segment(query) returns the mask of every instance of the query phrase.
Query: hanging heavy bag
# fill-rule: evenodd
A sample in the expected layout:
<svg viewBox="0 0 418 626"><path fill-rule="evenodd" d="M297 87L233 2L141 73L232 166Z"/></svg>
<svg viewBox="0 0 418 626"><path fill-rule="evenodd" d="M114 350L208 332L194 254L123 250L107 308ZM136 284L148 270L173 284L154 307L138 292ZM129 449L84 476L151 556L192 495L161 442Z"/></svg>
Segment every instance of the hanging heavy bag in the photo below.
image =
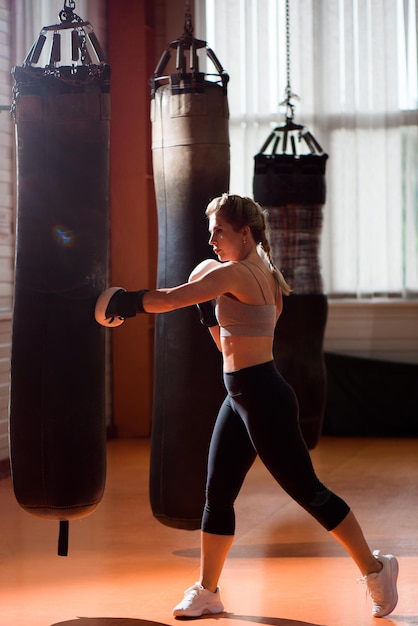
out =
<svg viewBox="0 0 418 626"><path fill-rule="evenodd" d="M253 184L254 199L268 210L271 233L270 239L274 260L293 289L292 294L284 300L283 311L275 330L273 352L276 363L283 376L293 388L298 399L300 427L308 448L314 448L317 444L322 431L326 399L326 371L323 350L323 342L328 310L327 299L323 289L319 255L322 224L322 208L325 201L325 167L328 156L307 128L293 122L294 114L293 94L290 82L290 0L286 0L286 71L287 75L286 98L281 104L286 106L286 123L273 129L255 158Z"/></svg>
<svg viewBox="0 0 418 626"><path fill-rule="evenodd" d="M326 372L323 351L323 342L327 316L327 298L324 292L319 257L320 241L323 217L322 212L326 194L325 167L328 156L304 126L294 124L289 117L285 124L274 129L254 159L253 191L255 200L269 211L270 241L274 260L293 289L292 294L284 299L283 311L275 330L274 343L274 357L280 371L293 388L298 398L300 426L307 446L311 449L317 445L322 431L326 399Z"/></svg>
<svg viewBox="0 0 418 626"><path fill-rule="evenodd" d="M13 486L17 501L28 513L60 523L59 555L67 555L69 520L83 517L94 511L100 502L104 490L106 465L105 382L105 331L96 324L93 313L97 295L106 287L108 233L109 84L110 68L101 58L99 65L92 65L87 48L87 38L96 44L95 52L102 54L90 25L71 13L70 18L62 24L44 28L22 67L13 68L15 83L13 110L16 126L18 194L10 391L10 449ZM72 34L72 66L59 66L60 50L59 31L70 30ZM50 63L45 68L36 66L47 36L54 31Z"/></svg>
<svg viewBox="0 0 418 626"><path fill-rule="evenodd" d="M227 90L227 75L206 43L192 37L190 29L185 28L183 37L169 45L152 78L152 97L151 104L153 169L158 215L158 267L157 286L162 288L186 282L191 271L199 262L211 255L205 209L210 200L228 190L230 165ZM162 523L173 527L193 530L199 528L204 503L207 455L212 428L224 394L220 355L206 328L200 323L196 306L156 316L154 386L150 474L150 498L153 514ZM198 71L197 51L203 47L218 71L217 82ZM177 72L163 79L163 71L170 57L170 47L176 49ZM186 71L185 50L190 52L189 71Z"/></svg>

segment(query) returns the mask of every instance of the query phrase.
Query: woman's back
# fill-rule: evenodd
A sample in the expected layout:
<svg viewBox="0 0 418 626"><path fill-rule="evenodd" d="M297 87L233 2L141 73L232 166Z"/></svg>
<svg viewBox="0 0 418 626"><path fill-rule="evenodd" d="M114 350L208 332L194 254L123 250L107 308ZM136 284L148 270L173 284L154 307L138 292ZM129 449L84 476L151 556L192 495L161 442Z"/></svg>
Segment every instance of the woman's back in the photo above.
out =
<svg viewBox="0 0 418 626"><path fill-rule="evenodd" d="M272 360L274 331L277 321L282 309L282 296L277 281L256 252L251 254L245 259L234 264L234 273L236 277L236 286L233 293L223 295L217 298L216 315L219 323L220 347L222 351L225 371L233 371Z"/></svg>

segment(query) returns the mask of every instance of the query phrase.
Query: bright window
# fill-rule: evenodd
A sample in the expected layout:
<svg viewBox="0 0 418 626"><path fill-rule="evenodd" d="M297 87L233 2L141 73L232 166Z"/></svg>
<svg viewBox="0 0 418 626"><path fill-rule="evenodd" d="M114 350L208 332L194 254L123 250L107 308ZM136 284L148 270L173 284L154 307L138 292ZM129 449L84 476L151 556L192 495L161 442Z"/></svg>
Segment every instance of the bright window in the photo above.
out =
<svg viewBox="0 0 418 626"><path fill-rule="evenodd" d="M286 77L289 68L292 91L301 98L295 102L295 122L306 126L329 155L326 177L327 189L321 245L321 263L326 292L337 297L418 297L418 95L417 72L417 17L415 0L289 0L290 67L286 63L286 1L280 0L198 0L195 35L206 40L230 76L228 95L230 111L231 167L231 192L252 195L254 158L273 128L284 121L284 109L279 105L285 99Z"/></svg>

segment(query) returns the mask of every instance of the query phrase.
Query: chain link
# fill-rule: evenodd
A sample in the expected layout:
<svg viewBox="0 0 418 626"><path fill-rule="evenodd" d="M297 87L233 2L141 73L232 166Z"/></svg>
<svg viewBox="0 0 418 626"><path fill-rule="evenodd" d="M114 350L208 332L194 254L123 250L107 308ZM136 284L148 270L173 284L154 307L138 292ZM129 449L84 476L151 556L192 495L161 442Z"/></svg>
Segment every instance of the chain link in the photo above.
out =
<svg viewBox="0 0 418 626"><path fill-rule="evenodd" d="M183 37L191 37L193 34L192 18L191 11L190 0L186 0L185 5L185 14L184 33Z"/></svg>
<svg viewBox="0 0 418 626"><path fill-rule="evenodd" d="M75 0L65 0L63 9L60 11L59 16L61 22L66 22L70 23L73 22L81 22L82 20L78 15L74 13L75 5Z"/></svg>
<svg viewBox="0 0 418 626"><path fill-rule="evenodd" d="M280 104L286 106L286 117L287 121L292 121L294 116L294 111L295 105L291 102L294 98L298 99L298 96L292 92L290 81L291 70L290 55L290 13L289 6L290 0L286 0L286 20L285 24L286 36L286 80L287 82L285 91L286 97L284 101Z"/></svg>
<svg viewBox="0 0 418 626"><path fill-rule="evenodd" d="M290 28L289 5L289 0L286 0L286 75L287 79L286 92L289 99L291 94L290 75Z"/></svg>

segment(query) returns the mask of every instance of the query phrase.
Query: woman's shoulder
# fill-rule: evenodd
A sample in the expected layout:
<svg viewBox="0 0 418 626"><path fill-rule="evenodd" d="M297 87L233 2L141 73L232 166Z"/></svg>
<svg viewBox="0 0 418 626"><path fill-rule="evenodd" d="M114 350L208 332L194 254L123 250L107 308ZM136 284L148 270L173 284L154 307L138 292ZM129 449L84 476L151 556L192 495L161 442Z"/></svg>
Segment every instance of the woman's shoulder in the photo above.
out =
<svg viewBox="0 0 418 626"><path fill-rule="evenodd" d="M198 279L202 277L209 272L218 267L222 265L218 260L208 258L204 260L197 264L190 274L189 276L188 283Z"/></svg>

